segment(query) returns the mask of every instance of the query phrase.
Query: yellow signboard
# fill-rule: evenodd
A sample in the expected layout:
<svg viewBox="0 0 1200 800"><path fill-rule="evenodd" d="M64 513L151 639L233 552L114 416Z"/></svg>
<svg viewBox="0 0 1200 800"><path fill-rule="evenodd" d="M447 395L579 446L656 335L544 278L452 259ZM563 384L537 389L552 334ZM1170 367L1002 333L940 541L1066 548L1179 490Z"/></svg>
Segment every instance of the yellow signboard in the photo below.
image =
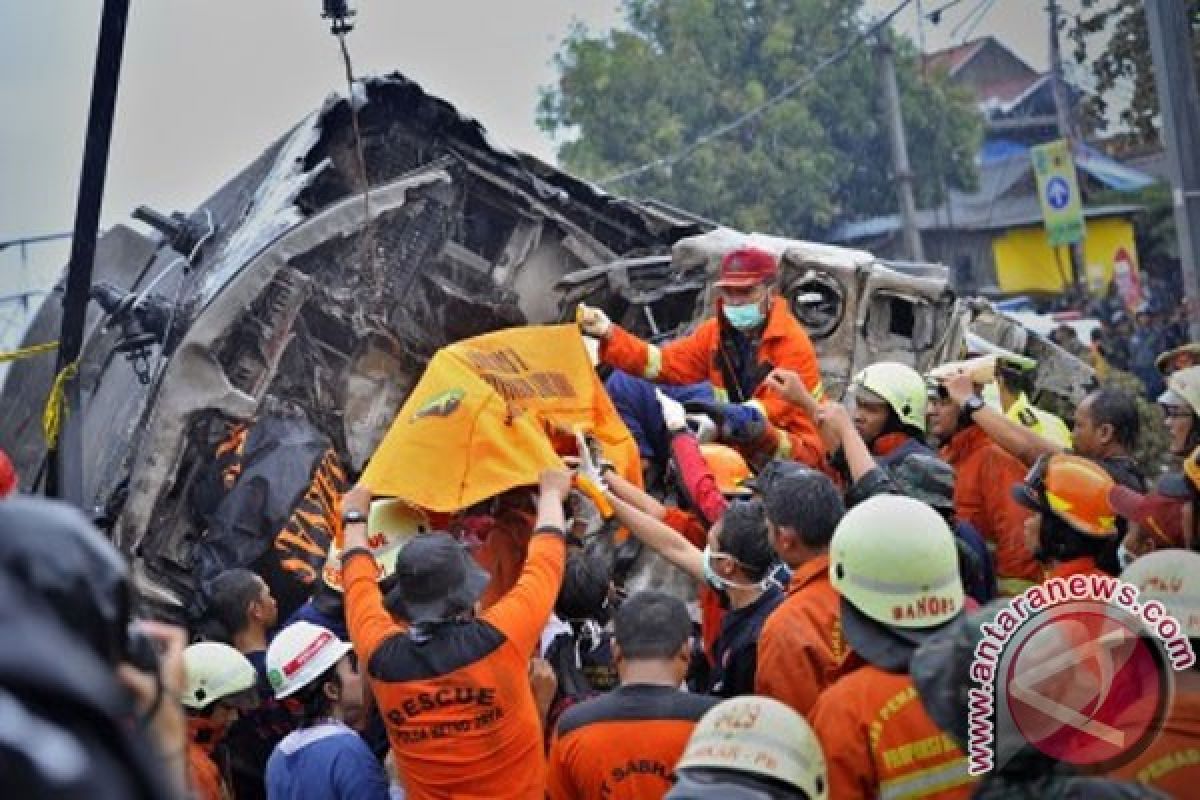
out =
<svg viewBox="0 0 1200 800"><path fill-rule="evenodd" d="M1084 238L1085 228L1081 199L1074 162L1067 142L1062 139L1031 148L1031 153L1047 237L1052 247L1079 242Z"/></svg>

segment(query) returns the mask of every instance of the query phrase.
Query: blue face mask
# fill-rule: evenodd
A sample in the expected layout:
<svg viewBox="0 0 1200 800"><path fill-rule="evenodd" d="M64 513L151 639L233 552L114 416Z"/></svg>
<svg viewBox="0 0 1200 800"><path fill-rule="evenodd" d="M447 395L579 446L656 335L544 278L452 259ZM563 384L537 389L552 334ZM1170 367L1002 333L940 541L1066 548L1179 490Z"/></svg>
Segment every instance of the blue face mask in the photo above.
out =
<svg viewBox="0 0 1200 800"><path fill-rule="evenodd" d="M732 305L726 304L722 306L724 316L735 329L742 330L753 329L762 323L765 319L759 302L741 305Z"/></svg>

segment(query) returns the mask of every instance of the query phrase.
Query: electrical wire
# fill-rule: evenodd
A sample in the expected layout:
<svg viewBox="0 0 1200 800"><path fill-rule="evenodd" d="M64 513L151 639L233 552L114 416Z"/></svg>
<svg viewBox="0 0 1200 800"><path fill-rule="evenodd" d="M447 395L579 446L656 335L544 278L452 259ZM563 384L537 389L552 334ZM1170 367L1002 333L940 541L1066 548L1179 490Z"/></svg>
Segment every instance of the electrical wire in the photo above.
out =
<svg viewBox="0 0 1200 800"><path fill-rule="evenodd" d="M959 30L966 26L961 35L960 42L964 42L968 40L971 35L995 5L996 0L983 0L956 28L952 30L952 36L957 36Z"/></svg>
<svg viewBox="0 0 1200 800"><path fill-rule="evenodd" d="M859 33L835 52L819 62L806 74L763 102L729 122L709 131L673 153L610 176L599 181L599 186L606 186L625 181L659 167L669 167L678 163L703 146L739 128L799 91L813 84L820 73L844 59L859 46L888 24L915 0L900 0L902 1L883 17Z"/></svg>

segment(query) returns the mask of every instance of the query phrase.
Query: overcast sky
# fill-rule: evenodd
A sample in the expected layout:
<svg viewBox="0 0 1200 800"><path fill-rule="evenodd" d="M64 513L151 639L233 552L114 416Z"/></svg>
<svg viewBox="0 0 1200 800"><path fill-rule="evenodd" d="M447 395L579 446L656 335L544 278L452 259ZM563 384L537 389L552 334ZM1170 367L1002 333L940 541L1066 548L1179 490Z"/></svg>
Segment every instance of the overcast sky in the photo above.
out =
<svg viewBox="0 0 1200 800"><path fill-rule="evenodd" d="M319 16L320 0L132 0L102 218L104 226L126 220L133 207L144 203L164 211L192 209L345 81L336 42ZM554 146L534 124L538 87L554 80L552 56L575 19L600 32L621 23L618 0L436 0L358 0L359 18L348 42L358 74L402 71L482 121L498 140L553 161ZM0 241L72 228L101 4L100 0L0 0ZM996 0L973 31L961 24L984 0L964 0L946 11L939 26L923 25L928 50L960 43L965 36L995 35L1040 70L1046 63L1047 39L1042 0ZM20 261L12 251L0 253L0 292L37 279L20 273ZM917 38L916 5L928 12L950 0L922 0L897 19L898 30ZM31 250L31 262L62 263L65 249ZM868 8L881 15L899 0L867 0Z"/></svg>

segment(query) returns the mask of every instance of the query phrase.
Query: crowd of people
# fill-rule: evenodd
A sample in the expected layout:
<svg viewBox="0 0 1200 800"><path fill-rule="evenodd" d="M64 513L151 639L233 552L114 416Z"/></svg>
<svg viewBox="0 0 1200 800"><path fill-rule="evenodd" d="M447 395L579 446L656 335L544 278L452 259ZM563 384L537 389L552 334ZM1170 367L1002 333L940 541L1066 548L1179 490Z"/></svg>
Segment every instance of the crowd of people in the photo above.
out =
<svg viewBox="0 0 1200 800"><path fill-rule="evenodd" d="M1164 476L1146 474L1135 457L1141 423L1135 396L1107 385L1091 390L1067 421L1035 405L1029 358L985 347L923 374L900 362L872 363L855 376L847 405L826 398L815 348L775 288L777 261L769 252L735 249L720 263L714 314L683 339L660 345L643 342L596 308L579 308L581 334L595 339L609 394L638 443L644 481L629 480L585 443L507 497L506 539L518 549L514 574L489 573L476 551L488 528L449 524L413 536L386 563L367 531L376 492L360 482L342 496L338 586L318 581L312 599L283 620L269 584L247 568L230 569L213 580L188 629L133 619L134 581L122 557L79 513L47 500L17 496L0 502L0 619L12 648L0 662L0 782L12 797L461 798L783 798L1189 797L1200 783L1200 665L1180 671L1154 738L1099 772L1050 756L1016 730L997 728L995 748L1009 754L984 776L967 769L974 649L1007 600L1056 578L1120 575L1172 616L1193 651L1200 646L1200 368L1170 354L1157 362L1163 389L1154 395L1177 467ZM627 560L652 554L678 569L686 590L630 584ZM606 536L625 541L613 550L597 546Z"/></svg>

